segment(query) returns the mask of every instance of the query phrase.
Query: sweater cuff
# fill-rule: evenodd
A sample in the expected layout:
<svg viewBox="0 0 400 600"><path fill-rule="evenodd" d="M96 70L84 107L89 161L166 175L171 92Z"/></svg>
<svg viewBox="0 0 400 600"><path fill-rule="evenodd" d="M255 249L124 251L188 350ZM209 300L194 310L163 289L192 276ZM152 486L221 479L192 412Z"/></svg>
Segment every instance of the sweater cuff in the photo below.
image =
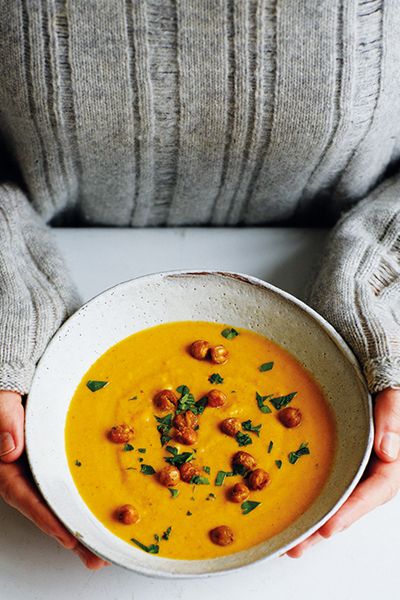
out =
<svg viewBox="0 0 400 600"><path fill-rule="evenodd" d="M30 388L35 370L35 364L31 363L22 365L18 365L6 363L0 363L0 390L16 391L22 395L27 394Z"/></svg>
<svg viewBox="0 0 400 600"><path fill-rule="evenodd" d="M382 357L367 360L364 364L364 373L367 380L368 387L371 393L376 393L388 388L400 388L400 356L384 356Z"/></svg>

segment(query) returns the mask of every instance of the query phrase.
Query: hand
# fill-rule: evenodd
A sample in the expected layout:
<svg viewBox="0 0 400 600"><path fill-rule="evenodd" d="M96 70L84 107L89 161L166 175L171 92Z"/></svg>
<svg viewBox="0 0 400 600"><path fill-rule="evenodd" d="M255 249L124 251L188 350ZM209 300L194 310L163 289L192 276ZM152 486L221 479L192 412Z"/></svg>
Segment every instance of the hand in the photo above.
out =
<svg viewBox="0 0 400 600"><path fill-rule="evenodd" d="M38 526L45 533L56 539L63 547L75 552L89 569L98 569L109 564L92 553L77 540L62 524L50 510L34 484L32 480L26 458L22 453L24 449L24 411L21 401L21 396L16 392L0 390L0 497L8 504L16 509Z"/></svg>
<svg viewBox="0 0 400 600"><path fill-rule="evenodd" d="M316 532L307 539L287 552L287 555L293 558L299 558L305 550L322 540L342 531L368 512L393 498L400 489L400 389L387 389L377 394L375 401L374 414L375 428L374 453L362 480L336 514L332 517Z"/></svg>

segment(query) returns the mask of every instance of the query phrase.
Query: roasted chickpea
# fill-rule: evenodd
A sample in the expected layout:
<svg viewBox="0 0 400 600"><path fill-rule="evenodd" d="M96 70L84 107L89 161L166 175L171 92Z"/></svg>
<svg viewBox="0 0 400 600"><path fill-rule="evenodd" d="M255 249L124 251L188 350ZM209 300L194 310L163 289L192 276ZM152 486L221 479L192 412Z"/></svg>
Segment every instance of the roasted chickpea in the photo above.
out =
<svg viewBox="0 0 400 600"><path fill-rule="evenodd" d="M207 400L208 398L207 406L212 407L219 407L224 405L226 401L226 395L221 391L216 389L212 389L206 394Z"/></svg>
<svg viewBox="0 0 400 600"><path fill-rule="evenodd" d="M300 410L296 408L292 407L287 407L279 411L278 416L279 421L287 428L292 428L297 427L300 423L302 419L302 415Z"/></svg>
<svg viewBox="0 0 400 600"><path fill-rule="evenodd" d="M183 413L176 415L173 420L173 425L178 429L189 428L194 429L198 424L198 418L192 411L188 410Z"/></svg>
<svg viewBox="0 0 400 600"><path fill-rule="evenodd" d="M138 522L140 518L137 509L133 506L129 504L121 506L116 510L115 515L118 520L122 523L128 525L134 524L134 523Z"/></svg>
<svg viewBox="0 0 400 600"><path fill-rule="evenodd" d="M246 469L252 471L256 466L256 461L252 455L246 452L242 451L237 451L232 458L232 463L233 467L238 466L242 466Z"/></svg>
<svg viewBox="0 0 400 600"><path fill-rule="evenodd" d="M253 490L260 490L264 488L270 481L270 477L268 473L261 468L257 468L250 473L247 479L249 488Z"/></svg>
<svg viewBox="0 0 400 600"><path fill-rule="evenodd" d="M225 364L228 360L229 353L223 345L218 345L210 348L210 354L211 362L215 363L216 364Z"/></svg>
<svg viewBox="0 0 400 600"><path fill-rule="evenodd" d="M115 443L120 444L129 442L132 438L134 433L133 428L126 424L120 424L122 425L113 426L108 434L109 440Z"/></svg>
<svg viewBox="0 0 400 600"><path fill-rule="evenodd" d="M190 482L193 476L200 475L201 473L201 468L191 462L187 462L182 464L179 470L180 470L180 476L182 480L186 482Z"/></svg>
<svg viewBox="0 0 400 600"><path fill-rule="evenodd" d="M221 525L211 530L209 533L211 540L214 544L222 546L226 546L230 544L234 541L234 536L233 532L230 527L225 525Z"/></svg>
<svg viewBox="0 0 400 600"><path fill-rule="evenodd" d="M197 432L193 429L188 427L184 427L179 429L176 429L174 435L174 439L179 443L186 445L192 445L196 443L197 439Z"/></svg>
<svg viewBox="0 0 400 600"><path fill-rule="evenodd" d="M203 360L206 358L210 348L210 343L204 340L198 340L194 342L193 342L190 347L190 352L191 356L198 360Z"/></svg>
<svg viewBox="0 0 400 600"><path fill-rule="evenodd" d="M173 390L167 389L163 389L157 393L154 397L153 401L156 408L163 411L172 410L176 407L178 400Z"/></svg>
<svg viewBox="0 0 400 600"><path fill-rule="evenodd" d="M233 502L237 503L241 503L245 501L248 497L250 492L249 493L249 488L243 483L236 483L231 489L229 493L229 497Z"/></svg>
<svg viewBox="0 0 400 600"><path fill-rule="evenodd" d="M233 418L228 418L223 420L220 424L220 427L221 431L227 435L234 437L241 429L241 423L239 419L235 418L231 417Z"/></svg>
<svg viewBox="0 0 400 600"><path fill-rule="evenodd" d="M162 468L158 473L158 478L160 483L165 486L169 487L177 485L180 480L180 473L177 467L172 465L168 465Z"/></svg>

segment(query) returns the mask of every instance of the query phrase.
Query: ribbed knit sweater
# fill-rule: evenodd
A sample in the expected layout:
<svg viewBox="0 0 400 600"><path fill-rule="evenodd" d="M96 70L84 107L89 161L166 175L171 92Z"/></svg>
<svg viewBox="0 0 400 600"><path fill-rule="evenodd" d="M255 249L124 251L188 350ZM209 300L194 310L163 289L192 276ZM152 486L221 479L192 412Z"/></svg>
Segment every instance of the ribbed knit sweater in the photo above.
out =
<svg viewBox="0 0 400 600"><path fill-rule="evenodd" d="M400 383L400 1L389 0L0 0L0 388L28 392L37 360L57 328L81 303L53 239L51 226L85 225L140 226L299 224L334 227L309 302L336 327L357 354L372 392Z"/></svg>

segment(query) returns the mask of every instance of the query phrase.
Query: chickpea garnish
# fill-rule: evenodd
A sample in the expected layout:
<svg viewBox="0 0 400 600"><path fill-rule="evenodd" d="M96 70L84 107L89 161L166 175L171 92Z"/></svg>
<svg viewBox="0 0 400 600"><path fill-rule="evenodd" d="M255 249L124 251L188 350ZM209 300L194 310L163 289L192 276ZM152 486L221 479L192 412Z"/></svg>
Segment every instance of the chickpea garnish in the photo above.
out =
<svg viewBox="0 0 400 600"><path fill-rule="evenodd" d="M109 439L113 442L119 444L127 443L132 439L134 431L133 428L126 424L120 424L122 425L113 426L108 434Z"/></svg>
<svg viewBox="0 0 400 600"><path fill-rule="evenodd" d="M178 400L173 390L167 389L163 389L157 393L154 397L153 401L155 406L160 410L165 411L174 409L176 407Z"/></svg>
<svg viewBox="0 0 400 600"><path fill-rule="evenodd" d="M187 462L182 464L179 470L180 470L180 475L181 479L185 482L190 482L193 476L200 475L201 475L201 468L191 462Z"/></svg>
<svg viewBox="0 0 400 600"><path fill-rule="evenodd" d="M302 416L301 411L297 408L291 407L287 407L278 412L278 417L279 421L287 428L293 428L298 426L302 420Z"/></svg>
<svg viewBox="0 0 400 600"><path fill-rule="evenodd" d="M211 541L217 545L224 546L231 544L234 540L234 536L233 532L230 527L225 525L221 525L211 530L209 533Z"/></svg>
<svg viewBox="0 0 400 600"><path fill-rule="evenodd" d="M198 340L194 342L193 342L190 347L190 353L192 357L198 360L203 360L206 358L210 348L210 343L204 340Z"/></svg>
<svg viewBox="0 0 400 600"><path fill-rule="evenodd" d="M186 445L192 445L196 443L197 439L197 432L193 429L189 427L185 427L176 429L174 435L174 439L179 443Z"/></svg>
<svg viewBox="0 0 400 600"><path fill-rule="evenodd" d="M117 520L124 524L129 525L133 524L139 521L140 518L137 509L133 506L129 504L120 506L115 513Z"/></svg>
<svg viewBox="0 0 400 600"><path fill-rule="evenodd" d="M218 345L210 348L210 354L211 362L215 363L216 364L225 364L228 360L229 353L223 345Z"/></svg>
<svg viewBox="0 0 400 600"><path fill-rule="evenodd" d="M237 503L241 503L245 501L248 497L250 492L248 487L243 483L236 483L231 489L229 493L229 497L233 502Z"/></svg>
<svg viewBox="0 0 400 600"><path fill-rule="evenodd" d="M211 389L206 395L206 396L208 400L207 405L210 407L219 407L224 405L226 401L226 395L222 392L221 391L216 389Z"/></svg>
<svg viewBox="0 0 400 600"><path fill-rule="evenodd" d="M232 417L230 418L224 419L220 424L220 428L222 432L229 436L234 437L241 429L241 423L239 419Z"/></svg>
<svg viewBox="0 0 400 600"><path fill-rule="evenodd" d="M242 466L247 470L251 470L255 469L256 465L256 461L252 455L246 452L242 451L237 451L232 458L232 467L238 466Z"/></svg>
<svg viewBox="0 0 400 600"><path fill-rule="evenodd" d="M255 490L260 490L264 488L270 481L270 477L268 473L261 468L257 468L250 473L248 477L248 485L250 489Z"/></svg>
<svg viewBox="0 0 400 600"><path fill-rule="evenodd" d="M184 412L176 415L173 420L173 425L178 429L189 428L193 429L198 426L198 418L192 411L188 410Z"/></svg>
<svg viewBox="0 0 400 600"><path fill-rule="evenodd" d="M177 467L171 465L167 465L161 469L158 473L158 478L160 483L165 486L169 487L177 485L180 480L180 473Z"/></svg>

